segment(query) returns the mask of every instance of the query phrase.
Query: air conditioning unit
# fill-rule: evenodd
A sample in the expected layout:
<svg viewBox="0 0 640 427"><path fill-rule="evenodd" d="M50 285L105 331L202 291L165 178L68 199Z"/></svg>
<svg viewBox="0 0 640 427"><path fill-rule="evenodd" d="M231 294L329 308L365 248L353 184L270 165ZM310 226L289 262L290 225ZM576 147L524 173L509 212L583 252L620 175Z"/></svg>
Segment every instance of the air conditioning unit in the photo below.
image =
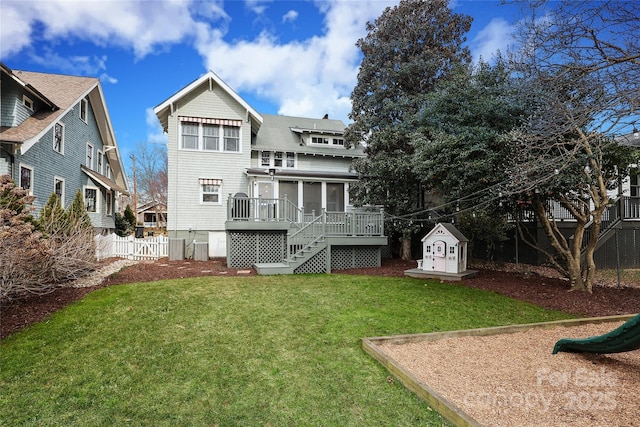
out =
<svg viewBox="0 0 640 427"><path fill-rule="evenodd" d="M208 253L208 243L206 242L194 242L194 252L193 259L196 261L208 261L209 258Z"/></svg>
<svg viewBox="0 0 640 427"><path fill-rule="evenodd" d="M169 241L168 255L170 261L179 260L184 260L185 255L185 240L183 239L170 238Z"/></svg>

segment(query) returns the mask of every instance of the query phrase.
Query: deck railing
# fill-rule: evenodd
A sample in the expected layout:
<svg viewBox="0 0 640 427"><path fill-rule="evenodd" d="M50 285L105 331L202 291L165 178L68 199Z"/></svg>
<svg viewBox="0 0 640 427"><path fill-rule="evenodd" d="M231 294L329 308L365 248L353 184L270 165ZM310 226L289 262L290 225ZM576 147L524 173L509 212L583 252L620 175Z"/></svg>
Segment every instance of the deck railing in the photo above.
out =
<svg viewBox="0 0 640 427"><path fill-rule="evenodd" d="M234 196L230 195L228 201L228 220L233 221L243 221L288 222L301 228L312 222L321 225L321 229L315 227L314 231L320 232L326 236L384 236L384 215L382 210L357 210L350 212L328 212L324 210L320 212L304 213L303 209L299 208L286 198L254 198Z"/></svg>
<svg viewBox="0 0 640 427"><path fill-rule="evenodd" d="M301 222L303 218L303 211L286 198L253 198L229 195L227 210L228 208L227 218L232 221L272 221Z"/></svg>

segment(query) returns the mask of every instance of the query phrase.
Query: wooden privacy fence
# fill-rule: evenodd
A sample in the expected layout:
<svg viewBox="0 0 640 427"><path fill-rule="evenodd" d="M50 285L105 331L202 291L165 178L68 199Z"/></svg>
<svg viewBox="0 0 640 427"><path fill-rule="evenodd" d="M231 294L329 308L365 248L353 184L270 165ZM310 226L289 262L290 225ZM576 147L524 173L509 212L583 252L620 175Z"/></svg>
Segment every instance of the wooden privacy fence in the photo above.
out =
<svg viewBox="0 0 640 427"><path fill-rule="evenodd" d="M120 237L115 234L111 234L106 236L99 235L95 237L96 249L96 256L99 261L111 257L117 257L135 260L156 260L160 258L168 256L168 238L164 236L151 237L145 238L135 238L132 236Z"/></svg>

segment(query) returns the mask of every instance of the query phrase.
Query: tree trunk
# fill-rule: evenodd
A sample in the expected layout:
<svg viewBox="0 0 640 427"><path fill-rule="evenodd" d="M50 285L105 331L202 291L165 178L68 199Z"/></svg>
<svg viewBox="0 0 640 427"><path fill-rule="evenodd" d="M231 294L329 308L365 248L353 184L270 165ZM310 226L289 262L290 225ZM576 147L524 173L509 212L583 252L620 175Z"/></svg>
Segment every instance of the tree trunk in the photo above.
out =
<svg viewBox="0 0 640 427"><path fill-rule="evenodd" d="M412 260L411 248L412 246L411 231L404 231L401 238L400 257L403 260Z"/></svg>
<svg viewBox="0 0 640 427"><path fill-rule="evenodd" d="M557 260L550 258L549 260L557 269L565 274L570 281L571 290L585 291L591 293L592 282L588 282L583 279L581 265L581 250L586 221L582 218L576 218L577 222L572 242L568 242L559 229L556 222L549 218L543 202L536 200L532 202L534 210L549 239L552 246L555 250L565 261L565 265L560 265ZM593 262L593 254L591 254L591 261Z"/></svg>

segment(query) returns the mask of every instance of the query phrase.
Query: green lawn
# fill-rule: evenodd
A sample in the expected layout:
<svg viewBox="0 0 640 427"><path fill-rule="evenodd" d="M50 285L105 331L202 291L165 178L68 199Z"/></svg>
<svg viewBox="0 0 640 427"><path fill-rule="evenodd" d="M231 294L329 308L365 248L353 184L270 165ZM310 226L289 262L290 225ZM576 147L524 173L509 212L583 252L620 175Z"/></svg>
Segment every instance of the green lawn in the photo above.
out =
<svg viewBox="0 0 640 427"><path fill-rule="evenodd" d="M0 342L0 425L7 426L316 426L420 426L444 424L439 415L396 382L388 381L388 373L360 348L361 337L428 332L553 320L569 317L483 291L418 279L336 275L306 275L209 278L187 279L108 287L92 293L81 301L55 314L52 318Z"/></svg>

